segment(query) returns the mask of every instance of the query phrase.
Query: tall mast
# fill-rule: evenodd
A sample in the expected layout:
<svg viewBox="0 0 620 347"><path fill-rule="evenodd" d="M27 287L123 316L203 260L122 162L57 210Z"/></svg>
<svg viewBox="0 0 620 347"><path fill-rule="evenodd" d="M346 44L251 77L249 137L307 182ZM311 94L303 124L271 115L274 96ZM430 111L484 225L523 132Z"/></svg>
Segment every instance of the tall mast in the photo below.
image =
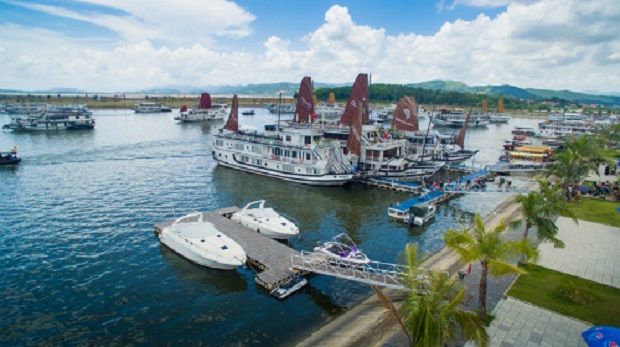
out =
<svg viewBox="0 0 620 347"><path fill-rule="evenodd" d="M428 124L426 133L423 139L422 153L422 157L424 157L425 152L425 148L426 140L428 136L430 130L430 126L432 122L432 118L434 114L435 106L436 105L434 102L433 107L431 113L429 117L429 122Z"/></svg>
<svg viewBox="0 0 620 347"><path fill-rule="evenodd" d="M281 112L282 98L282 94L280 91L279 96L278 114L278 119L276 133L280 134L279 133L280 129L280 118Z"/></svg>

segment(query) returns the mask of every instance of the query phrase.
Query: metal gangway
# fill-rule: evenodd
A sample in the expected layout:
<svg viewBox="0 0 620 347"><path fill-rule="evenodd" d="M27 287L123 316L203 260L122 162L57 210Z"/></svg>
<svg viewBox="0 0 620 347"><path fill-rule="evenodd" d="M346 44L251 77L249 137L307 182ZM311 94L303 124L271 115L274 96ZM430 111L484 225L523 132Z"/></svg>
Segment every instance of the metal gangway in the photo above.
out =
<svg viewBox="0 0 620 347"><path fill-rule="evenodd" d="M405 265L392 264L375 261L371 261L367 264L356 264L337 258L330 257L325 254L303 251L299 254L291 255L292 267L297 269L354 281L366 284L386 287L403 290L407 290L407 281L403 274L409 273L409 267Z"/></svg>
<svg viewBox="0 0 620 347"><path fill-rule="evenodd" d="M444 188L444 192L449 193L461 193L465 194L472 193L504 193L515 194L517 193L526 194L532 191L532 190L525 189L516 187L511 187L493 188L493 184L489 184L485 187L477 187L473 185L468 186L464 185L446 185Z"/></svg>

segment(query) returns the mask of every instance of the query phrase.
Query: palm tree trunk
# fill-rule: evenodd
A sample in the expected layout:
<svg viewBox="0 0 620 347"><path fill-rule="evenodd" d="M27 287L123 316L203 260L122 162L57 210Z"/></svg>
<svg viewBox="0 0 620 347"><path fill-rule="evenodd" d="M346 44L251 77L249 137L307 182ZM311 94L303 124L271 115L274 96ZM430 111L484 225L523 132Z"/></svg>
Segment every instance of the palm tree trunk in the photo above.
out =
<svg viewBox="0 0 620 347"><path fill-rule="evenodd" d="M486 306L487 279L487 265L488 265L485 261L481 261L481 265L482 269L479 290L479 295L480 317L483 322L486 322L487 309Z"/></svg>
<svg viewBox="0 0 620 347"><path fill-rule="evenodd" d="M531 224L528 222L526 222L525 229L523 235L522 240L524 243L527 238L530 227L531 229ZM523 253L519 262L522 264L527 264L527 258L525 254L526 253Z"/></svg>

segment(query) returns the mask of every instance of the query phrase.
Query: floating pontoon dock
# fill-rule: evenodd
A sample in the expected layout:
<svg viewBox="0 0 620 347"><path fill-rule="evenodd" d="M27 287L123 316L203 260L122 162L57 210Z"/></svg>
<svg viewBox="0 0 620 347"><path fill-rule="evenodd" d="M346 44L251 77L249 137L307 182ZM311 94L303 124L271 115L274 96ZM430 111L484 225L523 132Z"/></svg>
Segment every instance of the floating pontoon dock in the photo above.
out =
<svg viewBox="0 0 620 347"><path fill-rule="evenodd" d="M255 280L257 283L269 290L273 289L286 282L297 273L291 269L291 256L300 254L299 252L275 240L269 238L230 220L233 213L240 211L240 207L229 207L213 211L203 212L203 220L214 224L218 230L235 241L240 244L247 254L247 260L249 264L263 271L256 275ZM166 227L172 224L175 220L170 220L161 223L155 224L155 232L158 234ZM196 218L188 219L187 221L193 221L198 219Z"/></svg>

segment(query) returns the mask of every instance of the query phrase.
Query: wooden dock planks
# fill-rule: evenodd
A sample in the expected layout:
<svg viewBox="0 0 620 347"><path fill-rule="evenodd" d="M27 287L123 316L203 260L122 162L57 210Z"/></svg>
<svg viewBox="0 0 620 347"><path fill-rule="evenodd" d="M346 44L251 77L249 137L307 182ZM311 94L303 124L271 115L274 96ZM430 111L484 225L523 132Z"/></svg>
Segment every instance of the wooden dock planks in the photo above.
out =
<svg viewBox="0 0 620 347"><path fill-rule="evenodd" d="M241 209L237 207L228 207L214 211L202 212L203 220L213 223L222 233L241 245L247 255L250 266L264 271L258 273L255 279L257 283L269 290L277 287L281 284L286 282L296 273L291 268L291 255L300 253L295 250L277 241L264 236L233 221L226 217L231 215L235 212ZM161 223L155 224L155 232L159 233L166 227L172 224L175 220L170 220ZM193 221L197 219L194 218L186 221Z"/></svg>

